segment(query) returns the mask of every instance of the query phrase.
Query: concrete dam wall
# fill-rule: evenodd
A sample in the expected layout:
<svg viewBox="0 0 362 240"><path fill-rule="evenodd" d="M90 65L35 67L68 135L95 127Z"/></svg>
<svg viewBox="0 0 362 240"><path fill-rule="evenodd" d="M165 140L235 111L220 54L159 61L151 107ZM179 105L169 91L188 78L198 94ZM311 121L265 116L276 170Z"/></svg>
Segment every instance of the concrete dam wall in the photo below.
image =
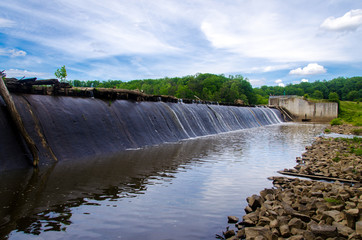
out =
<svg viewBox="0 0 362 240"><path fill-rule="evenodd" d="M338 103L332 102L313 102L305 100L296 96L269 96L269 106L276 106L284 108L290 112L293 116L293 121L302 121L323 122L328 122L333 119L338 117Z"/></svg>
<svg viewBox="0 0 362 240"><path fill-rule="evenodd" d="M34 141L39 152L40 166L50 164L56 161L74 161L91 157L117 153L123 150L170 142L175 142L186 139L248 128L280 123L282 119L280 112L275 109L256 107L242 107L199 104L187 104L163 102L142 102L123 100L107 101L94 98L87 98L25 94L12 94L12 98L29 134ZM0 171L31 166L31 156L23 140L12 123L4 102L0 96Z"/></svg>

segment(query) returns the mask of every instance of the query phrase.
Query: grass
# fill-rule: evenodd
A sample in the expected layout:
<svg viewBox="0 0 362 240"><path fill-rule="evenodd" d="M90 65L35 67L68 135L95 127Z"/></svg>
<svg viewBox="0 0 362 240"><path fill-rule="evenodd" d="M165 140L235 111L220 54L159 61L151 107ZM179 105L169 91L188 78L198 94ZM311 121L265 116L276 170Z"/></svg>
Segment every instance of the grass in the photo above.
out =
<svg viewBox="0 0 362 240"><path fill-rule="evenodd" d="M343 122L345 122L351 124L355 126L362 126L362 104L358 102L344 101L340 101L340 109L339 118L343 120Z"/></svg>
<svg viewBox="0 0 362 240"><path fill-rule="evenodd" d="M329 203L331 203L337 205L343 203L339 200L334 198L324 198L325 201Z"/></svg>
<svg viewBox="0 0 362 240"><path fill-rule="evenodd" d="M330 122L331 126L338 125L342 125L343 123L342 119L340 118L336 118L334 119Z"/></svg>

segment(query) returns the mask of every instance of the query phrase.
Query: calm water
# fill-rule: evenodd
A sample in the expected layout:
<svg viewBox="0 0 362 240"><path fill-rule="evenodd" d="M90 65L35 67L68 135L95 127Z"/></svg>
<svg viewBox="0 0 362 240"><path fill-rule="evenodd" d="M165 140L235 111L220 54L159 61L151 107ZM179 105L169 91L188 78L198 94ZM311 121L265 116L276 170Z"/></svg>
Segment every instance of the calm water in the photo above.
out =
<svg viewBox="0 0 362 240"><path fill-rule="evenodd" d="M87 163L83 162L71 163L59 163L37 172L31 170L10 172L0 176L0 225L0 239L158 239L213 239L226 228L228 215L243 216L247 197L273 185L266 177L277 175L276 171L295 166L295 158L303 152L305 146L311 144L315 136L320 134L325 125L317 124L282 124L239 131L137 150L130 150L118 155L104 159L89 159Z"/></svg>

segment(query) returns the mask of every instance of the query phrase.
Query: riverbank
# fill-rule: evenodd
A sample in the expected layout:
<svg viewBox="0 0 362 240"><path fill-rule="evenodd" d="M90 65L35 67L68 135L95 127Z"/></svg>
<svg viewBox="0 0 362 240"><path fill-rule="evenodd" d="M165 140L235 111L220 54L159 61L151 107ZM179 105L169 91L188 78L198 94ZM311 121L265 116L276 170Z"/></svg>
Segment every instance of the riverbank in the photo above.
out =
<svg viewBox="0 0 362 240"><path fill-rule="evenodd" d="M309 175L327 179L339 179L340 181L325 182L327 181L302 180L297 178L277 177L272 177L274 188L262 190L259 195L254 195L247 198L248 205L245 209L246 215L240 220L229 215L229 223L235 222L237 230L229 230L223 233L224 239L362 239L362 196L361 177L362 169L361 138L344 139L340 138L331 138L325 137L318 137L312 146L307 146L304 154L296 159L298 164L294 169L287 169L283 171L296 174ZM331 132L337 130L337 133L347 133L351 130L349 126L342 125L337 128L331 128ZM347 184L341 183L342 181L351 182Z"/></svg>

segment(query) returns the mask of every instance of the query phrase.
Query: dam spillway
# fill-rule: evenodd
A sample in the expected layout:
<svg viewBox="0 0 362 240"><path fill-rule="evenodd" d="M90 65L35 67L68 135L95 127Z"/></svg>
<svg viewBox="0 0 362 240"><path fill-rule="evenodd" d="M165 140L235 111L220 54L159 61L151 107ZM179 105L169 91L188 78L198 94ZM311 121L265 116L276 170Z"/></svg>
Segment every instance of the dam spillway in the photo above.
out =
<svg viewBox="0 0 362 240"><path fill-rule="evenodd" d="M87 98L25 94L12 94L13 99L29 134L35 142L39 151L40 165L49 163L58 159L59 161L83 159L92 156L111 154L128 149L137 148L169 142L176 142L181 140L243 129L269 125L283 122L279 110L261 107L243 107L200 104L184 104L180 103L135 101L123 100L107 101L95 98ZM29 153L11 121L6 110L6 105L0 97L0 130L1 134L0 145L0 171L22 167L30 165Z"/></svg>

